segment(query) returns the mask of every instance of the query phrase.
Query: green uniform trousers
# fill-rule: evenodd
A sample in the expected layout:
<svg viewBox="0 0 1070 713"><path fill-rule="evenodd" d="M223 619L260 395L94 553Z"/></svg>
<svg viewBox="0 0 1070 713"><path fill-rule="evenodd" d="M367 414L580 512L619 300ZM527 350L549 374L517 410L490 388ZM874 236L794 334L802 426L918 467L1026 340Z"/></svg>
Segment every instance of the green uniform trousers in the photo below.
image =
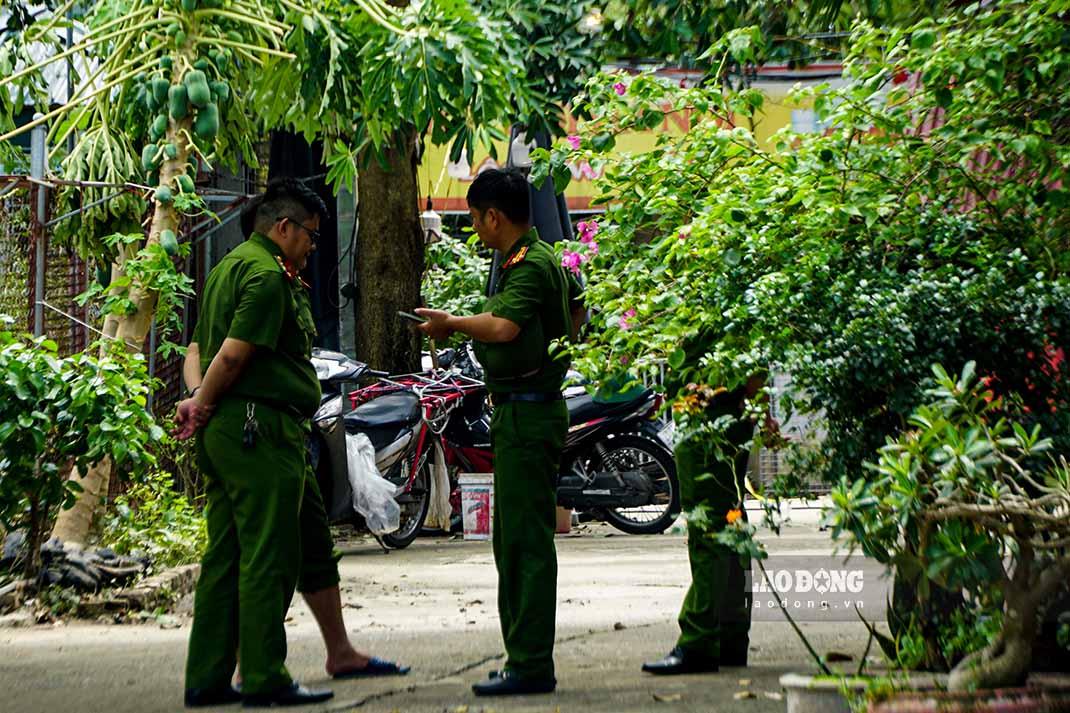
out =
<svg viewBox="0 0 1070 713"><path fill-rule="evenodd" d="M310 463L305 469L305 481L299 516L300 544L301 555L297 591L303 593L312 593L338 585L340 578L337 565L342 554L334 547L322 495Z"/></svg>
<svg viewBox="0 0 1070 713"><path fill-rule="evenodd" d="M258 403L254 408L259 430L255 445L247 450L242 448L242 434L246 416L246 400L226 397L196 440L200 466L206 480L208 542L195 595L194 621L189 644L186 673L186 688L209 689L230 685L239 646L244 694L265 693L290 684L291 678L284 664L286 653L285 615L297 583L301 565L299 516L307 470L304 428L296 418Z"/></svg>
<svg viewBox="0 0 1070 713"><path fill-rule="evenodd" d="M553 651L556 611L557 563L554 541L556 518L556 484L568 423L568 412L563 400L545 403L507 402L495 407L491 427L495 469L492 544L498 575L498 604L501 628L507 657L505 668L520 678L547 679L554 676Z"/></svg>
<svg viewBox="0 0 1070 713"><path fill-rule="evenodd" d="M688 524L688 548L692 582L684 600L678 619L681 632L677 645L688 651L710 658L744 658L747 652L751 617L749 583L746 573L750 566L749 560L712 540L708 531L696 525ZM727 525L726 514L737 505L737 491L733 481L732 465L717 458L695 438L677 444L675 451L682 509L686 511L701 505L707 506L711 524L718 532ZM753 425L747 421L731 425L727 435L731 444L741 448L752 437ZM741 493L749 453L744 449L735 458L735 476L739 482ZM714 405L711 418L734 411L739 416L738 410L730 403ZM698 479L702 474L711 474L712 478Z"/></svg>

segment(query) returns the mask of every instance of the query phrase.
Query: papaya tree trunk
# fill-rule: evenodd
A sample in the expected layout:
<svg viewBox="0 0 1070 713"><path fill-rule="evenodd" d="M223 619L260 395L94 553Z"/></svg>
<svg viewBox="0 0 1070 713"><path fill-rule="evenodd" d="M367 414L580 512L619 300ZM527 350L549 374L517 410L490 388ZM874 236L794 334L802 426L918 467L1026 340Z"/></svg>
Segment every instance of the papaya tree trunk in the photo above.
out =
<svg viewBox="0 0 1070 713"><path fill-rule="evenodd" d="M93 465L85 474L73 467L70 476L82 487L73 508L60 511L51 534L69 547L84 548L87 543L92 525L108 494L112 467L111 459L106 458ZM158 293L149 286L133 284L128 294L135 307L133 313L122 315L106 315L103 331L106 335L122 341L129 352L138 353L142 351L154 317ZM188 140L192 126L192 117L180 121L170 120L164 140L178 148L174 158L165 158L159 167L160 185L170 187L177 191L177 177L185 173L192 148ZM158 243L161 232L168 229L178 234L178 216L171 202L153 201L154 209L145 245ZM124 273L123 264L131 255L122 255L112 268L113 280Z"/></svg>
<svg viewBox="0 0 1070 713"><path fill-rule="evenodd" d="M420 289L424 263L424 242L418 214L416 139L414 132L408 132L385 151L384 165L373 157L362 163L358 177L359 223L356 253L358 294L355 303L355 327L356 357L374 368L398 373L417 370L420 363L421 336L410 324L396 315L399 310L410 311L420 305Z"/></svg>

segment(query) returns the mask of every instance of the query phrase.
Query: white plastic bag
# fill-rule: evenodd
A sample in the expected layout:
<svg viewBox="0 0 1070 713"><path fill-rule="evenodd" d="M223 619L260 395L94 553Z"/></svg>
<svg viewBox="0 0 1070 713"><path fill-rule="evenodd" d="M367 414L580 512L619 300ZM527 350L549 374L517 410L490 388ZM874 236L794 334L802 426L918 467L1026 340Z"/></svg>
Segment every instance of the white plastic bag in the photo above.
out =
<svg viewBox="0 0 1070 713"><path fill-rule="evenodd" d="M348 476L352 491L353 509L363 516L369 529L376 534L386 534L396 531L400 526L400 507L395 498L395 486L383 477L376 466L374 447L366 435L361 433L354 434L346 433L346 444Z"/></svg>
<svg viewBox="0 0 1070 713"><path fill-rule="evenodd" d="M445 455L441 446L436 439L429 509L425 520L427 528L440 529L449 533L451 526L452 507L449 500L450 492L448 470L445 460Z"/></svg>

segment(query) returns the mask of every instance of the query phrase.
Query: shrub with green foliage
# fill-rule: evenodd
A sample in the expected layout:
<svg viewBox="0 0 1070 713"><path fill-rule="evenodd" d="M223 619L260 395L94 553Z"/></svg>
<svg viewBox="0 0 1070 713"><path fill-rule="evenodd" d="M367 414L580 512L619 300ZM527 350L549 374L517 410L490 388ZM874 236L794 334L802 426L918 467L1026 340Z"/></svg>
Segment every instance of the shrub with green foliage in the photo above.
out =
<svg viewBox="0 0 1070 713"><path fill-rule="evenodd" d="M963 595L958 623L950 611L942 613L941 636L918 643L927 648L939 646L955 656L949 684L952 689L992 688L1022 684L1030 670L1033 644L1043 615L1070 576L1070 469L1065 458L1051 459L1052 440L1042 437L1040 425L1029 429L1014 419L1018 407L999 398L976 378L973 361L954 379L940 366L933 367L936 385L925 393L929 402L912 412L907 430L882 448L867 477L843 481L832 491L832 507L826 516L835 537L844 539L881 563L915 574L919 581L917 611L923 610L930 582ZM982 640L962 626L962 609L971 628L989 622L990 639Z"/></svg>
<svg viewBox="0 0 1070 713"><path fill-rule="evenodd" d="M59 508L72 506L78 491L77 484L66 478L66 469L72 462L82 469L110 456L116 464L145 468L155 461L146 448L164 435L145 408L149 381L142 355L128 355L117 343L111 345L102 358L84 352L60 359L55 343L43 338L19 337L9 330L13 320L0 314L0 435L0 524L9 531L26 526L29 549L25 570L28 577L36 574L40 563L39 547L51 517Z"/></svg>
<svg viewBox="0 0 1070 713"><path fill-rule="evenodd" d="M170 567L199 561L207 541L206 523L197 501L191 500L177 488L172 474L162 471L153 471L116 498L113 508L107 513L101 535L101 544L111 547L119 554L141 552L151 557L153 569L157 571Z"/></svg>
<svg viewBox="0 0 1070 713"><path fill-rule="evenodd" d="M427 246L425 250L425 269L422 286L422 299L427 306L460 314L471 314L479 308L485 298L485 283L489 272L490 258L481 252L478 238L473 232L465 242L447 236L437 242Z"/></svg>
<svg viewBox="0 0 1070 713"><path fill-rule="evenodd" d="M606 213L598 234L599 253L586 255L587 301L601 310L588 341L573 348L576 366L590 375L617 378L667 362L678 383L734 387L767 368L789 373L805 398L783 406L824 415L827 438L817 465L830 480L860 475L862 460L903 427L927 386L933 362L957 370L970 359L1006 393L1019 393L1030 408L1026 418L1043 425L1059 453L1070 452L1070 413L1066 362L1058 356L1070 333L1070 168L1070 45L1066 44L1065 1L1003 2L968 6L909 29L884 29L856 23L844 64L845 86L798 93L830 129L822 134L780 133L768 147L740 124L761 120L764 97L755 90L732 92L717 84L686 90L651 76L608 75L591 80L583 104L593 118L551 152L537 153L536 181L549 174L561 189L570 179L568 164L586 161L602 174L596 182ZM692 128L682 137L661 136L652 150L635 155L615 150L622 131L650 129L672 111L688 111ZM745 30L728 34L713 53L726 61L751 62L761 38ZM688 360L685 348L697 341L700 357Z"/></svg>

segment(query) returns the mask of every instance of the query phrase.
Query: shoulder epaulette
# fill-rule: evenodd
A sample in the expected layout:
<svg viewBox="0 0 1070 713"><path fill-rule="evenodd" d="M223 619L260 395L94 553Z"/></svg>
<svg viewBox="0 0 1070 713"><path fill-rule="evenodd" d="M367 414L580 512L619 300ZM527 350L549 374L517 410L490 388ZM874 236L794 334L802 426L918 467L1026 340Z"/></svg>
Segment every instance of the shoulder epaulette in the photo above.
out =
<svg viewBox="0 0 1070 713"><path fill-rule="evenodd" d="M503 264L502 269L507 269L523 261L527 254L528 250L528 245L520 248L516 253Z"/></svg>

